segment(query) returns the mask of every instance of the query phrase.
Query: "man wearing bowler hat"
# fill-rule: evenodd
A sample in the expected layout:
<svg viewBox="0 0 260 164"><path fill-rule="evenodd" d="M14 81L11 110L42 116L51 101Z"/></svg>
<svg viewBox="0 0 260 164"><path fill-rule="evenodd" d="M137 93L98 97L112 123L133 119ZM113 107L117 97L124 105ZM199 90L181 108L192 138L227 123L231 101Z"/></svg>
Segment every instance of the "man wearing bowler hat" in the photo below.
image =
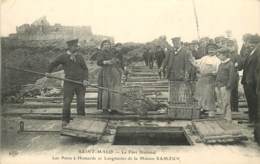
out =
<svg viewBox="0 0 260 164"><path fill-rule="evenodd" d="M82 85L73 83L72 82L64 81L64 89L63 87L64 93L63 99L64 103L63 106L62 127L66 126L69 123L71 111L70 110L72 99L73 101L74 94L76 94L77 100L77 114L80 115L84 116L85 114L85 88L88 84L88 69L86 64L82 55L79 54L78 50L79 46L78 43L78 39L73 39L75 40L70 40L66 42L68 47L67 52L59 56L52 62L51 63L48 68L48 73L46 73L47 78L50 72L51 73L58 65L62 65L65 74L65 78L68 79L80 82L82 82Z"/></svg>
<svg viewBox="0 0 260 164"><path fill-rule="evenodd" d="M169 100L170 104L176 104L187 103L185 104L191 103L192 98L191 95L191 90L190 75L192 56L191 52L188 48L184 47L179 36L178 37L172 38L173 47L169 54L166 57L162 66L161 71L165 71L166 69L167 74L167 78L169 81Z"/></svg>

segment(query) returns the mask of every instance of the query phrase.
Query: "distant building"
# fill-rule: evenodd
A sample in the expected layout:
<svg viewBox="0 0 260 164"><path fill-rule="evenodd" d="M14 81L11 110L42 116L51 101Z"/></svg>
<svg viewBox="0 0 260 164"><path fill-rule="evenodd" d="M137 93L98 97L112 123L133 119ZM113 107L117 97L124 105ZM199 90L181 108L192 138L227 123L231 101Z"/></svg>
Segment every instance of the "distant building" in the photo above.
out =
<svg viewBox="0 0 260 164"><path fill-rule="evenodd" d="M45 16L44 16L35 21L31 24L24 24L20 26L16 27L16 34L10 34L9 37L11 38L15 38L23 40L66 40L78 38L81 44L87 44L94 41L96 45L103 41L101 40L108 39L112 41L114 41L112 37L97 35L93 34L90 26L62 26L61 24L57 24L51 25L50 24Z"/></svg>

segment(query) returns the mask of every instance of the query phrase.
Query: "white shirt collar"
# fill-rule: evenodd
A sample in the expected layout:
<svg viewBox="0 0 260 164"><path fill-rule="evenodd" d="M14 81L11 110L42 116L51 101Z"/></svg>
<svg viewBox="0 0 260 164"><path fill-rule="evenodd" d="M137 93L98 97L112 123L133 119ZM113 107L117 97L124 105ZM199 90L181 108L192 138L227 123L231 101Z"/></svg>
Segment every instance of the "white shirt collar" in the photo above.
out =
<svg viewBox="0 0 260 164"><path fill-rule="evenodd" d="M68 50L65 52L69 55L73 54Z"/></svg>
<svg viewBox="0 0 260 164"><path fill-rule="evenodd" d="M227 58L226 60L220 62L222 63L226 63L231 60L229 59L231 58Z"/></svg>

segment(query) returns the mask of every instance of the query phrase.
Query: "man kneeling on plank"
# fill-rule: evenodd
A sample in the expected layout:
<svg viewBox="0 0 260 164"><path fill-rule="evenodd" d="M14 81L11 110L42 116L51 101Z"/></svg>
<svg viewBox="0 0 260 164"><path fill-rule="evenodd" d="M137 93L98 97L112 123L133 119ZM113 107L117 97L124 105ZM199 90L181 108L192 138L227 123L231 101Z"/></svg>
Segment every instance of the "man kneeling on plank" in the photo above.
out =
<svg viewBox="0 0 260 164"><path fill-rule="evenodd" d="M77 114L80 115L84 116L85 114L85 87L89 84L88 81L88 69L83 57L78 51L79 46L78 43L78 39L73 40L67 41L67 45L68 47L67 52L59 56L52 62L51 63L48 68L48 73L46 73L47 78L51 72L59 65L62 65L65 73L65 78L71 80L82 82L82 84L77 84L72 82L64 81L64 94L63 98L64 102L63 106L62 127L66 126L69 122L71 113L70 109L72 100L73 100L74 94L76 94L77 100Z"/></svg>

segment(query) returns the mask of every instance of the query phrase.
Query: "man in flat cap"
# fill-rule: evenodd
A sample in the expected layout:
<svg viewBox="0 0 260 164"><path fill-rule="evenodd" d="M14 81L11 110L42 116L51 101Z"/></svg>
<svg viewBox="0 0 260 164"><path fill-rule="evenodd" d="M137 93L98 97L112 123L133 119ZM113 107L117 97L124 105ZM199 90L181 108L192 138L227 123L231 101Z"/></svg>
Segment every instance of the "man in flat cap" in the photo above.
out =
<svg viewBox="0 0 260 164"><path fill-rule="evenodd" d="M232 119L231 106L232 106L231 95L233 88L236 87L237 74L235 69L234 64L230 57L231 49L225 47L218 49L218 53L217 57L221 60L221 64L219 65L218 70L216 77L216 83L215 81L216 87L216 91L219 113L224 115L224 119L228 120L226 121L231 121Z"/></svg>
<svg viewBox="0 0 260 164"><path fill-rule="evenodd" d="M232 39L227 38L224 40L224 44L225 45L221 46L227 49L228 49L227 52L229 54L229 58L231 59L233 63L236 63L239 59L238 52L238 48L236 40L232 40ZM235 81L234 86L231 91L231 100L230 98L231 104L231 110L237 112L238 110L238 87L239 79L239 75L237 70L235 70Z"/></svg>
<svg viewBox="0 0 260 164"><path fill-rule="evenodd" d="M69 123L70 119L70 113L71 103L75 94L76 94L77 100L77 114L80 115L84 116L85 114L85 88L88 84L88 69L83 57L78 51L79 46L78 45L78 39L73 40L67 41L67 45L68 49L67 49L66 53L63 54L59 56L53 61L51 63L48 68L48 73L46 73L47 78L51 72L59 65L62 65L65 74L65 78L68 79L80 82L82 82L82 84L76 84L71 82L65 81L64 82L64 94L63 99L64 103L63 106L62 127L66 126Z"/></svg>

